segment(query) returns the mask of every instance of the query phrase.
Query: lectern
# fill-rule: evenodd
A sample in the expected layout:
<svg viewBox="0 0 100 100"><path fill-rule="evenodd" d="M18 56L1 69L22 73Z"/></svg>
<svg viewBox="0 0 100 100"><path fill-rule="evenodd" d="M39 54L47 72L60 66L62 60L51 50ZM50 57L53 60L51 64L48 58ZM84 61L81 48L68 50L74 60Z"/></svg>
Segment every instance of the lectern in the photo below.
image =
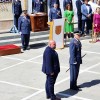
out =
<svg viewBox="0 0 100 100"><path fill-rule="evenodd" d="M64 48L64 23L65 19L63 18L61 19L56 19L51 22L48 22L48 25L50 25L50 29L49 40L54 40L56 43L56 49Z"/></svg>
<svg viewBox="0 0 100 100"><path fill-rule="evenodd" d="M43 31L49 30L48 29L48 24L47 26L48 18L47 14L42 13L38 13L36 14L32 14L30 15L31 23L32 32Z"/></svg>

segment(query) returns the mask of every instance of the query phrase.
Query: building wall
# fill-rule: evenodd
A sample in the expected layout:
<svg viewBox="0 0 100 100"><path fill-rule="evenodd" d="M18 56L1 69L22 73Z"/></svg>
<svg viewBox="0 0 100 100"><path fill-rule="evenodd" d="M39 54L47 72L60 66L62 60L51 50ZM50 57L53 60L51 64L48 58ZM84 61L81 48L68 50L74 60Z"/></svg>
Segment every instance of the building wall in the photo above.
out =
<svg viewBox="0 0 100 100"><path fill-rule="evenodd" d="M12 28L13 24L13 17L12 6L12 2L7 3L9 2L5 3L0 3L0 32L4 31L9 30ZM27 4L29 4L26 2L31 0L21 0L22 8L22 10L27 10L28 6Z"/></svg>

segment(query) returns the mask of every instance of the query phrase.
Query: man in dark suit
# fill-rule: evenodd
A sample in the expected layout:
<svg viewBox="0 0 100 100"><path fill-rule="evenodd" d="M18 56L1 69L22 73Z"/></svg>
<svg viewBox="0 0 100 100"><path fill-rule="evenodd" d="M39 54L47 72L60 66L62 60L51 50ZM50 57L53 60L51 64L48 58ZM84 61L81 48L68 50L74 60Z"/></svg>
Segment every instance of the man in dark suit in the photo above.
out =
<svg viewBox="0 0 100 100"><path fill-rule="evenodd" d="M43 7L44 3L43 5L43 0L34 0L34 10L36 13L39 12L44 12L44 5Z"/></svg>
<svg viewBox="0 0 100 100"><path fill-rule="evenodd" d="M82 47L81 43L79 39L80 39L80 35L81 34L78 33L74 34L74 37L71 41L69 47L70 51L69 49L70 53L70 61L69 59L70 67L70 89L75 90L79 90L79 87L77 85L77 80L79 72L80 64L82 64L81 51L81 47Z"/></svg>
<svg viewBox="0 0 100 100"><path fill-rule="evenodd" d="M57 19L62 18L62 15L61 10L62 9L58 8L58 4L55 3L53 8L50 9L49 16L50 21L54 20L52 19Z"/></svg>
<svg viewBox="0 0 100 100"><path fill-rule="evenodd" d="M66 5L69 4L71 5L71 8L73 8L72 5L72 0L63 0L63 9L66 10Z"/></svg>
<svg viewBox="0 0 100 100"><path fill-rule="evenodd" d="M48 0L48 4L49 8L50 8L54 7L54 3L58 4L58 8L60 7L60 3L59 0Z"/></svg>
<svg viewBox="0 0 100 100"><path fill-rule="evenodd" d="M27 14L27 11L23 11L22 15L19 17L18 22L18 30L21 35L22 46L23 50L29 49L28 48L29 44L30 36L31 27L30 18Z"/></svg>
<svg viewBox="0 0 100 100"><path fill-rule="evenodd" d="M76 3L77 12L78 22L78 30L81 35L82 32L82 15L81 10L81 6L83 3L83 1L81 0L77 0Z"/></svg>
<svg viewBox="0 0 100 100"><path fill-rule="evenodd" d="M45 87L46 91L47 99L51 98L51 100L60 100L59 97L58 99L54 93L54 85L56 81L56 79L58 75L58 74L60 71L60 67L58 55L56 51L54 49L56 48L56 44L55 41L51 40L50 42L49 40L49 46L47 46L45 50L43 55L43 59L42 72L46 74L47 77Z"/></svg>
<svg viewBox="0 0 100 100"><path fill-rule="evenodd" d="M14 0L13 4L14 16L14 24L18 30L18 19L20 16L22 12L21 1L19 0Z"/></svg>
<svg viewBox="0 0 100 100"><path fill-rule="evenodd" d="M82 34L84 34L85 22L86 24L86 34L84 35L89 35L89 30L91 25L89 24L91 24L90 21L91 21L92 9L90 5L88 4L88 0L84 0L84 5L83 3L81 7L82 19Z"/></svg>

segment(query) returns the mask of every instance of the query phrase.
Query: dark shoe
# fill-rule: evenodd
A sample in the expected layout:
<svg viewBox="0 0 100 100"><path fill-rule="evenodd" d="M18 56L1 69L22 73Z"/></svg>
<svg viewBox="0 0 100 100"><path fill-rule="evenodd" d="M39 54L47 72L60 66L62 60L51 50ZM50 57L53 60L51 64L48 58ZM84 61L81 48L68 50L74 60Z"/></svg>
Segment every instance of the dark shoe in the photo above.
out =
<svg viewBox="0 0 100 100"><path fill-rule="evenodd" d="M61 100L61 98L56 97L56 99L54 100Z"/></svg>
<svg viewBox="0 0 100 100"><path fill-rule="evenodd" d="M25 49L27 48L23 48L23 51L27 50Z"/></svg>
<svg viewBox="0 0 100 100"><path fill-rule="evenodd" d="M82 88L80 86L76 86L76 88Z"/></svg>
<svg viewBox="0 0 100 100"><path fill-rule="evenodd" d="M80 91L82 90L78 88L70 88L71 90Z"/></svg>
<svg viewBox="0 0 100 100"><path fill-rule="evenodd" d="M50 99L50 96L45 97L48 99Z"/></svg>

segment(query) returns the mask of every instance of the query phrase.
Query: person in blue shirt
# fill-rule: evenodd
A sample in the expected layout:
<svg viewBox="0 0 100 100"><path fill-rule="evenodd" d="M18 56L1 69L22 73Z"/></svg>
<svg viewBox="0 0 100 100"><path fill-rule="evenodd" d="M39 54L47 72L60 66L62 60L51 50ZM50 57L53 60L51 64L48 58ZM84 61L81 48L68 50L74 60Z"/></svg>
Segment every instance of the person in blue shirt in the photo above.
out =
<svg viewBox="0 0 100 100"><path fill-rule="evenodd" d="M50 9L49 16L50 21L53 21L51 20L62 18L62 15L61 10L62 9L58 8L58 4L55 3L53 8Z"/></svg>
<svg viewBox="0 0 100 100"><path fill-rule="evenodd" d="M76 33L75 35L74 33L74 38L71 40L69 45L70 57L69 61L70 65L70 89L75 90L79 90L79 87L77 85L77 81L80 67L80 64L82 64L81 50L82 46L80 40L80 33Z"/></svg>
<svg viewBox="0 0 100 100"><path fill-rule="evenodd" d="M26 10L24 11L23 11L22 15L19 17L18 22L18 30L21 35L22 46L23 50L27 50L29 45L30 35L31 28L30 17L28 15Z"/></svg>

